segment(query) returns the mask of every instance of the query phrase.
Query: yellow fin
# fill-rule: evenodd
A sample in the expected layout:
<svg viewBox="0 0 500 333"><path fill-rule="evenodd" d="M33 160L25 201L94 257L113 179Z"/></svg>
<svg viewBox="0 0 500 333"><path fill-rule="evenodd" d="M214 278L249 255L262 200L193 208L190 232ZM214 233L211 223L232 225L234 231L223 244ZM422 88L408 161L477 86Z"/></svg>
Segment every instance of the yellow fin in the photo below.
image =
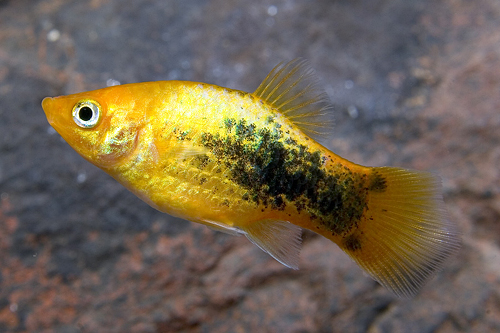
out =
<svg viewBox="0 0 500 333"><path fill-rule="evenodd" d="M341 248L376 280L400 297L412 297L422 286L442 265L445 260L460 248L460 238L456 225L448 220L441 194L441 184L440 179L430 173L387 167L373 168L372 181L369 191L369 200L366 212L356 231L342 240Z"/></svg>
<svg viewBox="0 0 500 333"><path fill-rule="evenodd" d="M277 109L308 135L317 138L326 135L328 131L333 125L332 106L329 101L328 97L320 87L315 72L306 60L298 58L286 63L279 63L268 75L253 94L261 98Z"/></svg>
<svg viewBox="0 0 500 333"><path fill-rule="evenodd" d="M284 265L293 269L298 269L299 256L301 245L301 237L302 229L295 225L285 221L265 219L267 220L264 220L253 222L244 227L239 227L242 229L249 240Z"/></svg>

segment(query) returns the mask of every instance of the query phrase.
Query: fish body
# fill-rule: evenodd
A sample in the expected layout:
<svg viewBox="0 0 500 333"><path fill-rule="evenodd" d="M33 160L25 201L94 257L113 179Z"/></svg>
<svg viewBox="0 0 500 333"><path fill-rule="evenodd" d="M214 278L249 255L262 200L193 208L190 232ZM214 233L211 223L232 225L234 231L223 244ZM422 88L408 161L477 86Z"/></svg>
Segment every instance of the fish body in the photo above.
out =
<svg viewBox="0 0 500 333"><path fill-rule="evenodd" d="M158 210L232 234L244 234L255 244L288 267L298 268L301 228L309 229L335 242L375 279L398 295L407 296L415 294L420 287L458 247L459 241L455 225L447 220L440 193L440 181L430 174L389 167L375 168L358 165L335 154L314 140L327 124L323 120L329 113L330 106L318 86L312 71L304 61L296 60L276 67L253 94L203 83L183 81L163 81L121 85L84 93L45 99L42 104L49 122L77 152L86 159L104 170L143 200Z"/></svg>

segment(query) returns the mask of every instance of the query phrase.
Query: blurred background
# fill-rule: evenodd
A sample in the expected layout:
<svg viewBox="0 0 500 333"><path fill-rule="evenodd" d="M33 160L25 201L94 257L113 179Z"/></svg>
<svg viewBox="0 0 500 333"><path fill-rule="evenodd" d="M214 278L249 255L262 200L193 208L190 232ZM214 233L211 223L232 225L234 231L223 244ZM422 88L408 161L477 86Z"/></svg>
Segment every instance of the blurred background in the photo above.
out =
<svg viewBox="0 0 500 333"><path fill-rule="evenodd" d="M0 0L0 332L494 332L500 329L500 2L496 0L321 0L315 1L269 0ZM47 123L40 102L44 97L75 93L121 83L177 79L206 82L252 92L277 62L306 57L317 71L335 107L336 124L324 145L353 162L374 166L390 165L436 172L442 177L447 208L463 234L463 248L414 299L398 299L369 278L333 243L305 231L299 271L287 269L242 237L232 237L155 211L75 153Z"/></svg>

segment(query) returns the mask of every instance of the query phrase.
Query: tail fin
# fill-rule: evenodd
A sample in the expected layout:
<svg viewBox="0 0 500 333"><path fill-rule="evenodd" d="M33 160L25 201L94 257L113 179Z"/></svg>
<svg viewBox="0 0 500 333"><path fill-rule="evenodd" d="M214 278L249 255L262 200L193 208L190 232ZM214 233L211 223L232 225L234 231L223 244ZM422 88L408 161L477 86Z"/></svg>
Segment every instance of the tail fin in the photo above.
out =
<svg viewBox="0 0 500 333"><path fill-rule="evenodd" d="M372 185L370 189L367 209L357 231L345 238L340 247L376 280L399 296L410 297L417 293L421 287L442 265L447 258L458 250L460 243L459 233L454 223L448 220L441 194L441 183L438 177L428 173L389 167L373 168Z"/></svg>

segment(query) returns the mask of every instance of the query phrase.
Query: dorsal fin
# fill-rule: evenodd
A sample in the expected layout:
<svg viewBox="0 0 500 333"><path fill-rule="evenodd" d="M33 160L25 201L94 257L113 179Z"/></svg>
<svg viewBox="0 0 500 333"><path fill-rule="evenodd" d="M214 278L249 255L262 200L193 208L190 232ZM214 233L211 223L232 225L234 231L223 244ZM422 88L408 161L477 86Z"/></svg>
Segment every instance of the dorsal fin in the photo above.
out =
<svg viewBox="0 0 500 333"><path fill-rule="evenodd" d="M253 94L261 98L276 108L309 136L317 138L326 135L328 131L333 125L332 106L325 92L320 88L318 79L315 72L306 60L298 58L286 63L281 62L270 72Z"/></svg>

